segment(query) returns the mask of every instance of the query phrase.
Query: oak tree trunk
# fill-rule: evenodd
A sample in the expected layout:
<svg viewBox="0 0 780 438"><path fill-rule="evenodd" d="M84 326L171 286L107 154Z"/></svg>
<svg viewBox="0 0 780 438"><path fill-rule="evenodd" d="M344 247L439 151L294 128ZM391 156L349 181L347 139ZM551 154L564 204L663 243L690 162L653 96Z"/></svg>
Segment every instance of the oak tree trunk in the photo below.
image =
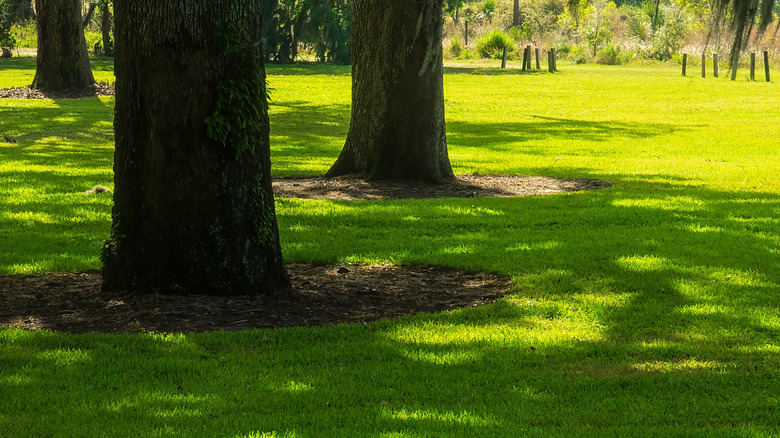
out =
<svg viewBox="0 0 780 438"><path fill-rule="evenodd" d="M340 155L326 175L333 176L354 173L363 175L369 179L410 179L437 182L454 177L448 155L445 131L442 62L442 0L406 0L390 1L354 0L352 83L352 109L350 126L345 145Z"/></svg>
<svg viewBox="0 0 780 438"><path fill-rule="evenodd" d="M286 286L289 281L282 261L270 174L269 126L258 6L255 0L115 0L116 86L115 133L116 138L114 207L111 235L104 248L103 291L128 290L156 290L166 293L252 294L272 292Z"/></svg>
<svg viewBox="0 0 780 438"><path fill-rule="evenodd" d="M107 56L113 57L115 55L114 50L114 45L111 39L111 29L112 25L111 14L109 4L106 3L102 8L101 15L101 29L104 53Z"/></svg>
<svg viewBox="0 0 780 438"><path fill-rule="evenodd" d="M83 88L96 84L91 71L84 34L82 27L81 6L81 0L35 0L37 19L38 44L36 73L31 87L48 91L76 88Z"/></svg>

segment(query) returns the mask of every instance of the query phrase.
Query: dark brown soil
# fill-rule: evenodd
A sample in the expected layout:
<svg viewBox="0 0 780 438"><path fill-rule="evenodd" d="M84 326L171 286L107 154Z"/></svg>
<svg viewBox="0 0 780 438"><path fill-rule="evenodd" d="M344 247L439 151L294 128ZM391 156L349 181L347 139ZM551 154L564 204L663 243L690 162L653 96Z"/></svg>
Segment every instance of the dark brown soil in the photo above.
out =
<svg viewBox="0 0 780 438"><path fill-rule="evenodd" d="M311 177L276 178L273 183L274 195L288 198L324 198L338 200L361 200L451 198L492 197L511 197L539 195L587 190L593 190L611 187L613 185L606 181L590 179L574 179L527 176L491 175L459 175L453 180L440 184L436 184L411 181L368 181L356 176L350 175L335 178Z"/></svg>
<svg viewBox="0 0 780 438"><path fill-rule="evenodd" d="M100 82L93 87L78 89L73 89L51 92L45 92L27 87L7 88L0 88L0 98L27 99L56 99L79 98L98 96L108 96L115 95L115 91L114 84L106 82Z"/></svg>
<svg viewBox="0 0 780 438"><path fill-rule="evenodd" d="M511 280L506 277L432 266L348 265L287 264L293 287L275 296L171 296L155 294L142 294L123 297L105 297L100 294L100 272L65 273L30 276L0 276L0 327L53 330L77 333L113 333L142 331L173 332L193 332L298 326L321 326L342 323L364 322L424 312L435 312L490 303L502 297L510 288ZM275 196L306 198L327 198L341 200L498 196L502 197L540 195L611 187L610 183L598 180L490 175L461 175L455 180L441 185L410 182L366 181L353 176L334 178L283 178L274 180Z"/></svg>
<svg viewBox="0 0 780 438"><path fill-rule="evenodd" d="M113 333L147 331L166 332L193 332L298 326L322 326L340 323L365 322L424 312L435 312L490 303L502 297L510 288L511 280L503 276L475 273L449 268L426 266L359 265L353 264L330 265L294 263L287 265L292 281L292 289L274 296L241 296L227 297L199 295L195 296L143 294L120 297L105 297L100 294L101 274L96 272L50 274L37 276L0 276L0 327L43 329L75 333Z"/></svg>

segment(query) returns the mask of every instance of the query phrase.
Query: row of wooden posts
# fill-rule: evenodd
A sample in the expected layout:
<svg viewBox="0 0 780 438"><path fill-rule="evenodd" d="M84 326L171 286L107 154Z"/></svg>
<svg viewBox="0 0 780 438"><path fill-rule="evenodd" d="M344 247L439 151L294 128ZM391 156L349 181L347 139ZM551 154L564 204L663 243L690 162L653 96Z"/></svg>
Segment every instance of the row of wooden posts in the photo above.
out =
<svg viewBox="0 0 780 438"><path fill-rule="evenodd" d="M750 52L750 80L755 82L756 55L755 52ZM766 82L770 82L769 60L768 51L764 51L763 56ZM713 54L713 76L717 78L718 76L718 54ZM701 74L702 78L706 78L706 56L703 52L701 62ZM682 71L682 75L686 76L687 61L688 55L683 53ZM731 81L736 79L736 69L732 69Z"/></svg>
<svg viewBox="0 0 780 438"><path fill-rule="evenodd" d="M532 64L531 45L527 45L524 50L522 64L522 71L531 70L532 68ZM547 63L549 72L557 72L557 57L555 48L551 48L547 53L548 58ZM541 69L540 58L540 50L537 46L535 49L535 62L537 71ZM507 54L507 47L504 45L502 59L501 68L506 68Z"/></svg>

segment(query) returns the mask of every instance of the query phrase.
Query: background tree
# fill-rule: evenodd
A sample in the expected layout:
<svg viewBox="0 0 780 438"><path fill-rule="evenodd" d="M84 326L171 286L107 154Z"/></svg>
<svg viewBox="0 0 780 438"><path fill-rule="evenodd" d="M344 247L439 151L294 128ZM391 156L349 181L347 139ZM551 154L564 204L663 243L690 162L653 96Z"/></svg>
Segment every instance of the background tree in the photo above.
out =
<svg viewBox="0 0 780 438"><path fill-rule="evenodd" d="M12 56L11 51L16 45L16 40L10 31L12 22L10 13L11 5L7 2L3 0L0 0L0 58L9 58Z"/></svg>
<svg viewBox="0 0 780 438"><path fill-rule="evenodd" d="M107 56L115 56L113 40L111 38L111 33L113 22L111 10L111 2L107 0L103 0L100 5L101 17L101 26L100 24L102 38L103 54Z"/></svg>
<svg viewBox="0 0 780 438"><path fill-rule="evenodd" d="M732 78L736 75L741 51L745 49L754 30L761 34L775 18L773 11L775 4L775 0L714 0L718 18L722 21L728 21L735 34L730 57L730 63L732 71Z"/></svg>
<svg viewBox="0 0 780 438"><path fill-rule="evenodd" d="M322 62L350 63L350 54L352 11L352 0L260 0L263 18L263 41L266 60L283 63L295 61L300 45L305 45L313 49L318 60Z"/></svg>
<svg viewBox="0 0 780 438"><path fill-rule="evenodd" d="M369 179L411 179L438 182L454 176L448 157L445 129L442 64L442 0L411 0L380 2L369 0L354 0L352 86L352 110L349 132L342 152L326 175L333 176L354 173L363 175Z"/></svg>
<svg viewBox="0 0 780 438"><path fill-rule="evenodd" d="M35 0L37 19L38 44L36 73L31 87L43 90L60 90L74 88L82 88L95 84L90 67L84 34L82 29L81 0Z"/></svg>
<svg viewBox="0 0 780 438"><path fill-rule="evenodd" d="M158 290L168 293L252 294L272 292L289 284L281 253L271 184L269 134L265 73L262 62L260 13L256 0L115 0L116 84L115 135L116 139L114 207L111 235L104 248L103 290Z"/></svg>

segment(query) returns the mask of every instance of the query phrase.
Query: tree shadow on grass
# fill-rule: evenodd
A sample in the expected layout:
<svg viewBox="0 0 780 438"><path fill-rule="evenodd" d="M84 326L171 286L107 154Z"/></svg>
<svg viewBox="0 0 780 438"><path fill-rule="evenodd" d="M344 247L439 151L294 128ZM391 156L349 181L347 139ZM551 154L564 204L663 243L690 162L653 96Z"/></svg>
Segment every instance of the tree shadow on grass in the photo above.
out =
<svg viewBox="0 0 780 438"><path fill-rule="evenodd" d="M544 74L549 74L545 67L538 69L523 70L521 66L522 61L508 61L508 68L500 68L501 60L496 60L495 67L466 67L444 66L444 75L454 75L458 74L475 75L508 76L520 76Z"/></svg>
<svg viewBox="0 0 780 438"><path fill-rule="evenodd" d="M112 186L113 143L112 114L111 107L98 98L45 102L36 102L34 107L19 107L11 105L0 105L0 117L4 131L17 139L17 143L0 143L0 162L7 164L0 169L0 179L7 184L0 194L0 246L0 272L6 273L19 270L68 270L94 263L101 247L94 243L108 233L111 195L87 195L83 193L96 185Z"/></svg>
<svg viewBox="0 0 780 438"><path fill-rule="evenodd" d="M467 148L487 148L501 151L515 149L519 143L532 143L543 145L563 139L582 139L590 141L605 142L614 141L615 138L633 138L642 139L671 134L679 131L678 125L659 123L630 123L614 121L596 121L534 116L535 121L524 122L475 123L459 121L447 122L447 138L450 145ZM541 154L542 150L537 150L523 146L523 153L534 154Z"/></svg>
<svg viewBox="0 0 780 438"><path fill-rule="evenodd" d="M606 191L514 199L454 199L415 201L351 202L280 200L278 209L283 245L287 259L331 261L364 259L400 263L434 263L514 275L513 296L489 306L362 325L202 334L77 336L47 332L0 330L0 436L87 434L95 430L110 436L180 435L397 436L754 436L778 434L780 378L778 305L780 298L780 260L777 256L779 194L724 191L690 184L683 178L617 173L609 176L615 187ZM95 122L45 109L28 114L40 131L24 129L21 146L0 146L2 159L34 164L29 172L2 174L6 178L30 178L15 187L34 192L20 201L10 190L0 200L0 212L60 213L79 220L55 225L33 219L29 229L2 235L7 263L26 263L16 253L28 237L55 248L47 257L54 260L64 248L76 255L93 254L67 240L87 217L79 211L88 204L63 199L51 211L41 195L71 195L87 178L67 171L83 161L90 175L110 175L110 153L97 147L91 155L89 143L103 144L102 134L79 134L76 156L45 141L52 132L87 131L111 119L109 114ZM561 121L552 121L549 140L574 134ZM323 118L332 108L297 108L303 116ZM313 136L336 139L340 123ZM604 178L585 169L568 168L575 176ZM315 149L312 159L325 160L331 152ZM13 219L3 215L0 230L8 230ZM46 163L61 164L56 171L40 170ZM605 124L594 129L605 137L611 132ZM0 106L4 124L11 113ZM648 125L648 135L660 134Z"/></svg>

